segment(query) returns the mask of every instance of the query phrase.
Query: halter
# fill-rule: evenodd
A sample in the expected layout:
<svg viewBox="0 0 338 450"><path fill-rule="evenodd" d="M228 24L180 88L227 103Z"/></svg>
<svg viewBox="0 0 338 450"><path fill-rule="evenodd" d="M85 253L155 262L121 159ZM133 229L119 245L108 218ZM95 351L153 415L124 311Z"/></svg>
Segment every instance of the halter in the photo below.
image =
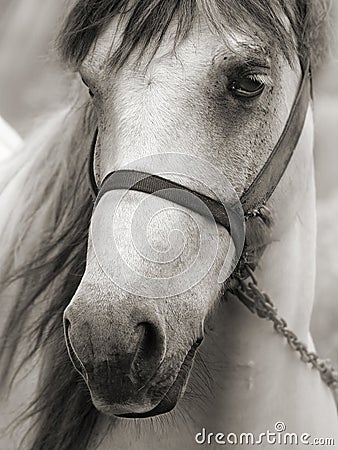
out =
<svg viewBox="0 0 338 450"><path fill-rule="evenodd" d="M302 70L302 78L291 110L283 131L278 141L266 162L252 183L241 196L241 203L246 217L258 216L260 210L270 198L285 171L297 145L299 139L302 132L311 96L311 80L310 65L308 61ZM98 130L96 129L91 147L89 162L89 179L92 192L96 205L106 192L113 190L126 188L137 191L156 195L172 201L190 209L190 205L183 199L187 196L180 196L179 192L188 192L193 194L205 203L217 223L229 230L229 222L224 206L216 200L190 189L185 186L153 174L134 170L119 170L106 175L99 189L96 183L94 171L94 159ZM171 194L160 191L171 190ZM173 194L176 198L170 198Z"/></svg>
<svg viewBox="0 0 338 450"><path fill-rule="evenodd" d="M264 208L283 175L296 148L303 129L310 100L312 96L312 86L310 64L308 60L302 66L302 78L289 115L281 136L264 165L250 186L245 190L240 199L246 220L255 217L264 217ZM119 189L126 189L155 195L195 211L194 207L187 201L186 192L198 197L207 207L217 223L230 231L229 219L224 205L216 200L180 184L150 173L134 170L120 170L109 173L104 179L99 190L96 182L94 170L94 159L98 130L96 128L92 142L89 159L89 180L93 198L95 202L94 208L107 192ZM319 371L324 382L334 390L338 385L338 374L334 369L329 361L322 361L314 352L309 352L307 348L287 326L285 320L279 317L276 309L268 296L259 290L253 273L257 262L249 260L248 253L245 249L232 278L232 286L229 290L236 295L243 304L252 312L273 322L275 330L286 338L291 348L299 353L303 361L310 364Z"/></svg>

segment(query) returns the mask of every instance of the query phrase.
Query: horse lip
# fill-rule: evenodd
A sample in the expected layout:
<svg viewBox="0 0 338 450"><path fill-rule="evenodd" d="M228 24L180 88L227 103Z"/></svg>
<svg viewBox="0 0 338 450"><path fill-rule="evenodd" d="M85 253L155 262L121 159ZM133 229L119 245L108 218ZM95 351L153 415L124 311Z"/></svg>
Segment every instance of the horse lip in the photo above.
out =
<svg viewBox="0 0 338 450"><path fill-rule="evenodd" d="M148 418L167 413L174 409L179 399L187 381L195 354L197 349L202 342L203 338L196 341L192 346L186 355L184 360L176 377L174 381L155 408L149 411L142 413L115 414L116 417L123 418L133 419L144 418ZM183 373L185 369L188 369L186 374Z"/></svg>

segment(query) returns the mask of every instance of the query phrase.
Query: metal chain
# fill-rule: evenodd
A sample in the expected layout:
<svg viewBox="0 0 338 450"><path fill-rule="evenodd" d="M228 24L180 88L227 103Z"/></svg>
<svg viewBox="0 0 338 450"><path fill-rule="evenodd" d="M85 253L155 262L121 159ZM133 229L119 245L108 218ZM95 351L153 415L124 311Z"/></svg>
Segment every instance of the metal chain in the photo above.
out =
<svg viewBox="0 0 338 450"><path fill-rule="evenodd" d="M230 289L248 308L251 312L257 314L260 318L264 318L272 322L275 330L286 339L290 347L294 350L299 353L302 361L309 364L314 368L319 371L322 380L338 395L338 373L333 366L330 360L326 360L320 359L316 353L309 351L306 345L299 340L295 333L290 330L285 320L279 316L276 308L267 294L260 291L257 286L257 282L252 269L249 263L245 261L238 272L235 275L236 285ZM249 277L250 281L246 281Z"/></svg>

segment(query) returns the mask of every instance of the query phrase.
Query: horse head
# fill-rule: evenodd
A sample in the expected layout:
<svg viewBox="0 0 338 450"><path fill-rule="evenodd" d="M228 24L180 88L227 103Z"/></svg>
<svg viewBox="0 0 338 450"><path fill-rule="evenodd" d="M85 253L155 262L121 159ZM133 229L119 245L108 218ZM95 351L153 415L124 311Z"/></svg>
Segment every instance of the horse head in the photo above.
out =
<svg viewBox="0 0 338 450"><path fill-rule="evenodd" d="M166 31L161 39L143 47L136 37L142 26L142 15L136 9L114 16L79 62L78 69L84 83L89 89L98 122L98 131L95 141L94 175L96 184L103 185L108 176L126 170L160 175L187 188L185 205L178 206L173 200L118 186L107 190L96 204L91 223L85 274L64 315L65 334L70 357L88 385L95 406L105 414L132 417L145 417L167 412L174 407L184 392L197 348L201 342L213 312L224 296L228 280L243 248L244 218L230 230L203 214L203 204L191 209L196 192L224 204L229 215L241 205L240 198L263 168L282 134L301 79L302 67L297 55L267 40L262 29L255 28L248 33L232 28L230 16L219 21L201 8L189 24L189 31L183 39L178 33L186 25L181 17L163 18ZM248 225L247 235L251 235L251 246L262 249L273 239L277 239L294 217L299 206L302 192L292 193L292 180L306 172L306 166L296 159L286 172L274 196L272 210L279 229L272 229L261 218ZM292 34L291 19L286 16L281 19ZM143 28L143 42L152 40ZM134 38L129 38L133 26Z"/></svg>

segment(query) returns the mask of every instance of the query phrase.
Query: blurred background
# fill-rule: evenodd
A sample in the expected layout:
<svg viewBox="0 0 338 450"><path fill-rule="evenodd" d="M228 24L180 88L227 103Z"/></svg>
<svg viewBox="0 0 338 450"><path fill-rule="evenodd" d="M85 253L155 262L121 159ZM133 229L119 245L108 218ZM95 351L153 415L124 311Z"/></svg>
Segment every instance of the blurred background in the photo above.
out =
<svg viewBox="0 0 338 450"><path fill-rule="evenodd" d="M70 85L74 76L62 67L53 48L53 40L65 13L66 0L0 0L0 115L8 121L24 138L30 131L36 118L57 108L63 104L71 93ZM316 303L313 316L312 331L320 356L329 357L338 365L338 220L338 30L338 0L333 0L330 15L331 30L330 51L315 81L315 110L316 128L315 147L318 205L318 259L316 297Z"/></svg>

